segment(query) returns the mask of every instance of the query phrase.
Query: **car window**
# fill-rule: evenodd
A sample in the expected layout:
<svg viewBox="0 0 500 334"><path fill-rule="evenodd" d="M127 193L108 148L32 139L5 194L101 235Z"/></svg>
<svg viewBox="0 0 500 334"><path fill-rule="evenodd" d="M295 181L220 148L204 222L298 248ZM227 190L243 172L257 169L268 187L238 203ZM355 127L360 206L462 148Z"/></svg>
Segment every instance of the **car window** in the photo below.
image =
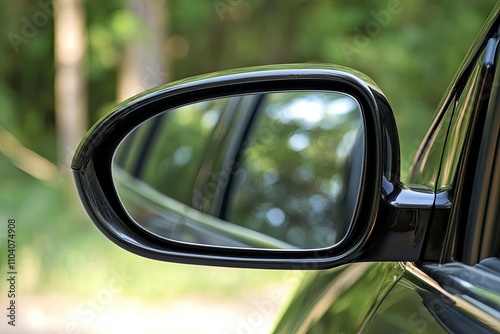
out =
<svg viewBox="0 0 500 334"><path fill-rule="evenodd" d="M349 185L353 164L352 158L354 150L363 150L362 127L359 107L353 99L343 94L318 92L287 93L267 94L261 105L256 123L248 145L244 152L240 167L235 173L235 180L232 188L226 215L227 220L260 232L300 247L311 245L333 245L344 235L348 225L344 222L350 221L355 201L347 196L349 187L357 192L359 184ZM359 170L355 175L359 178Z"/></svg>

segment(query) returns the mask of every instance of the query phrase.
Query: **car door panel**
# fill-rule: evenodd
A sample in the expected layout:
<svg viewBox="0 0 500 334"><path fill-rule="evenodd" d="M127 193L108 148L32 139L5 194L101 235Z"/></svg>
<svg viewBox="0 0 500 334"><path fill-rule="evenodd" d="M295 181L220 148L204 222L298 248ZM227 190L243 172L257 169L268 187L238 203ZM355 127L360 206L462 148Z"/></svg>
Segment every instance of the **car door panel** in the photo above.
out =
<svg viewBox="0 0 500 334"><path fill-rule="evenodd" d="M388 292L404 274L403 264L397 262L387 263L362 263L345 265L338 268L324 271L311 272L302 280L291 302L274 329L273 333L356 333L362 330Z"/></svg>
<svg viewBox="0 0 500 334"><path fill-rule="evenodd" d="M443 327L436 319L430 309L426 307L426 303L435 304L439 303L443 308L441 301L433 302L437 300L435 296L420 288L414 283L408 279L405 275L393 288L381 304L367 328L365 333L391 333L406 334L429 333L438 334L447 332Z"/></svg>
<svg viewBox="0 0 500 334"><path fill-rule="evenodd" d="M404 334L431 333L435 334L440 333L489 333L489 331L473 320L456 310L452 303L431 292L425 286L420 286L405 275L403 279L398 282L381 305L367 329L366 333L397 333Z"/></svg>

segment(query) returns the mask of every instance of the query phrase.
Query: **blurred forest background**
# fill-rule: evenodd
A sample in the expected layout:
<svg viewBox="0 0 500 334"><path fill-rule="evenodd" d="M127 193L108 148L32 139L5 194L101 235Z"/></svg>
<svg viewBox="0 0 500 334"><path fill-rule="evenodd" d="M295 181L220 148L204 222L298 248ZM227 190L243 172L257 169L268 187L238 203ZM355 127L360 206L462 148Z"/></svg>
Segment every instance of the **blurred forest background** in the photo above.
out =
<svg viewBox="0 0 500 334"><path fill-rule="evenodd" d="M96 1L66 0L12 1L0 0L0 19L3 37L0 46L0 212L1 226L5 226L8 218L15 218L17 223L20 298L70 298L67 314L63 312L56 321L49 311L24 312L24 317L35 313L38 324L64 326L71 318L71 310L106 288L115 273L126 271L128 279L117 298L130 298L154 305L181 300L187 296L230 300L252 310L252 296L263 296L277 286L294 287L289 277L299 277L302 273L193 267L153 262L122 251L100 234L87 217L77 197L69 166L74 149L87 130L115 104L145 89L186 77L230 68L279 63L332 63L355 68L370 76L386 94L395 113L401 140L403 174L406 170L434 111L465 55L494 5L495 1L385 1L373 2L363 1L295 0L285 1L243 0L186 1L176 0L124 0ZM5 248L6 226L0 229L0 247ZM3 276L6 258L0 258Z"/></svg>

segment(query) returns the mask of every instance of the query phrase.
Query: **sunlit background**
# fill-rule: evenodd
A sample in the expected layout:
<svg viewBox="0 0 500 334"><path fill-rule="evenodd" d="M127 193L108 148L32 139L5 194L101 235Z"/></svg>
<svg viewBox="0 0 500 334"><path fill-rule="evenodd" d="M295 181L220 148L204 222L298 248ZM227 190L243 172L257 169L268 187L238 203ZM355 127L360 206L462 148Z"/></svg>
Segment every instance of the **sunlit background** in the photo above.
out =
<svg viewBox="0 0 500 334"><path fill-rule="evenodd" d="M402 171L404 176L427 124L466 53L494 5L494 1L475 2L390 0L376 2L316 0L312 1L216 0L212 1L144 0L81 1L76 0L0 1L0 19L2 30L0 63L0 333L268 333L296 285L307 272L211 268L155 262L126 252L105 238L90 221L78 199L69 167L75 147L87 130L115 104L146 89L189 76L230 68L279 63L332 63L354 68L370 76L386 94L394 110L401 139ZM9 326L6 319L7 295L7 220L16 219L17 311L16 327Z"/></svg>

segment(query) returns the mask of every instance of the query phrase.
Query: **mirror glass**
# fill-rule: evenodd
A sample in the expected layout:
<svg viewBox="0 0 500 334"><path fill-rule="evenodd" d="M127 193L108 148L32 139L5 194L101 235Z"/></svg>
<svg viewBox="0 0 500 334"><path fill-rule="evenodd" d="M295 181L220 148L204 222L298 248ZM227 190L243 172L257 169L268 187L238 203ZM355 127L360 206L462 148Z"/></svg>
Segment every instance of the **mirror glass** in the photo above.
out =
<svg viewBox="0 0 500 334"><path fill-rule="evenodd" d="M114 184L124 209L137 224L156 235L172 240L205 245L271 249L316 249L334 246L346 235L352 222L360 190L364 157L364 131L362 115L359 104L353 97L342 93L319 91L291 91L227 97L199 102L164 112L142 123L126 136L117 149L113 158L112 171Z"/></svg>

